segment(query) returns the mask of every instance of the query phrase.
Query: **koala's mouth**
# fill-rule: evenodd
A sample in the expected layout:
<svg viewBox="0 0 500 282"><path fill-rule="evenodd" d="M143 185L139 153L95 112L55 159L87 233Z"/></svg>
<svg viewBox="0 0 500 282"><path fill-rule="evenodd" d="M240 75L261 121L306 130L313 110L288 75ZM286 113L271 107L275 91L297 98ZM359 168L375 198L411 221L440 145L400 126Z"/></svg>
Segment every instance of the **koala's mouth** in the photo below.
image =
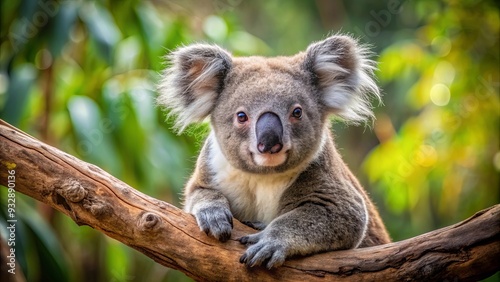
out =
<svg viewBox="0 0 500 282"><path fill-rule="evenodd" d="M250 151L250 154L253 161L257 166L270 167L275 167L281 165L285 163L287 159L289 150L283 150L278 153L255 153Z"/></svg>

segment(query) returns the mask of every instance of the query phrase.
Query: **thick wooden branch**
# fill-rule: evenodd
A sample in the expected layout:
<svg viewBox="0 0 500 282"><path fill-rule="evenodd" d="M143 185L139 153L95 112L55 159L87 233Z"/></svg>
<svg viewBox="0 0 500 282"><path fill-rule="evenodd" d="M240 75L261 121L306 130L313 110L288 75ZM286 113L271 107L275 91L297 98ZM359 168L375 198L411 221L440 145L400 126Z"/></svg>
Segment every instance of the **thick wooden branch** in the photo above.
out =
<svg viewBox="0 0 500 282"><path fill-rule="evenodd" d="M370 248L331 252L308 257L288 260L284 266L270 271L263 268L247 268L238 261L245 249L236 239L243 235L254 231L236 221L231 241L220 243L199 230L192 216L169 204L146 195L132 188L95 166L82 161L55 148L41 142L0 120L0 184L7 186L8 170L15 170L15 187L17 191L49 205L70 217L79 225L87 225L143 253L162 265L179 270L196 280L211 281L223 280L244 281L269 281L273 280L306 281L344 280L349 281L426 281L443 280L475 281L489 276L500 270L500 204L479 212L463 222L399 242Z"/></svg>

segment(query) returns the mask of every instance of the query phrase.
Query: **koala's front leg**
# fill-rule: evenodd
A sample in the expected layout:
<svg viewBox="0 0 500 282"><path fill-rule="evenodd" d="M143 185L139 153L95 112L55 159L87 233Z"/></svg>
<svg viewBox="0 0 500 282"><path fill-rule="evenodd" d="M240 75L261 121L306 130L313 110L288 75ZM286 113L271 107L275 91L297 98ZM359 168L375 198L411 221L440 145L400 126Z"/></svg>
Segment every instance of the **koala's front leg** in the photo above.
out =
<svg viewBox="0 0 500 282"><path fill-rule="evenodd" d="M313 204L306 204L280 216L274 220L261 232L240 238L240 242L249 246L247 250L240 259L240 262L245 264L249 267L264 265L269 269L283 264L286 258L295 255L307 255L328 250L347 249L356 247L362 239L367 226L367 217L366 213L358 213L340 215L331 210L331 208Z"/></svg>
<svg viewBox="0 0 500 282"><path fill-rule="evenodd" d="M224 242L230 239L231 233L233 226L233 217L229 207L229 203L226 197L221 192L214 189L207 188L195 187L186 198L185 207L185 211L193 213L201 230L205 232L207 235L210 234L222 242Z"/></svg>

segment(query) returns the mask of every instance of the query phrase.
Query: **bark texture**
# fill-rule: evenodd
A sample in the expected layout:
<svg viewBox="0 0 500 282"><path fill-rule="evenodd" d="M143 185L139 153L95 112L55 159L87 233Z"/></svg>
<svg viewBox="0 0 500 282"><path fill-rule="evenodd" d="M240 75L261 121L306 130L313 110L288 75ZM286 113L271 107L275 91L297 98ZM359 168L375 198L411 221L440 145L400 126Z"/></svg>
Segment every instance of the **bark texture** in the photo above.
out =
<svg viewBox="0 0 500 282"><path fill-rule="evenodd" d="M170 204L148 196L132 188L94 165L85 162L39 141L0 119L0 184L7 186L8 170L15 169L16 191L49 205L70 217L79 225L87 225L141 252L158 263L181 271L196 280L209 281L231 280L236 281L324 281L328 280L369 281L476 281L491 275L500 270L500 204L488 208L457 224L402 241L370 248L330 252L307 257L288 260L284 266L269 271L263 268L247 268L238 262L245 249L236 239L242 236L255 231L236 221L231 239L225 243L221 243L200 231L193 217Z"/></svg>

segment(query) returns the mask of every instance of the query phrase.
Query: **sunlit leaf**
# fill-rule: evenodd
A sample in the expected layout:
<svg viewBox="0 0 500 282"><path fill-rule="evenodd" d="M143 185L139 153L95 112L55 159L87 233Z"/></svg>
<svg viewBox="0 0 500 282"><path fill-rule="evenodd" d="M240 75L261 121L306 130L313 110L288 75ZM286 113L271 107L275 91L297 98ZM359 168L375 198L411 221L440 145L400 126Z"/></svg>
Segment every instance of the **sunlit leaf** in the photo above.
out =
<svg viewBox="0 0 500 282"><path fill-rule="evenodd" d="M98 45L101 53L110 65L113 61L112 58L115 45L121 38L121 33L119 29L116 25L112 16L107 9L101 6L96 2L87 2L80 10L80 16L88 28L90 33Z"/></svg>
<svg viewBox="0 0 500 282"><path fill-rule="evenodd" d="M98 107L94 101L84 96L73 96L68 103L68 108L77 139L76 148L80 155L88 159L92 162L108 170L112 173L120 174L121 165L116 163L117 157L116 151L110 140L110 135L115 129L110 119L103 117L102 116Z"/></svg>

